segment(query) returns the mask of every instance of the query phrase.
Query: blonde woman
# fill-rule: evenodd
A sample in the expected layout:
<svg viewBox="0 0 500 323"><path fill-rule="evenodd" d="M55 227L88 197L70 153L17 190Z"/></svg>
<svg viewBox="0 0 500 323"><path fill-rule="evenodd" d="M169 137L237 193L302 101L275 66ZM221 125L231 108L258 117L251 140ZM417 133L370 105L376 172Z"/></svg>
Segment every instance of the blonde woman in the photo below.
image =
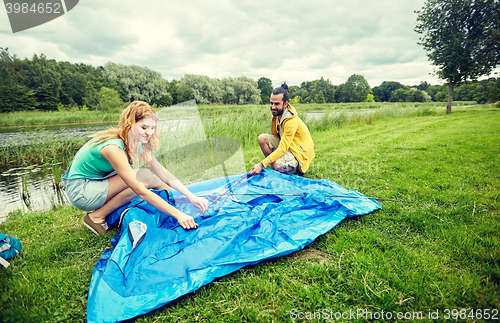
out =
<svg viewBox="0 0 500 323"><path fill-rule="evenodd" d="M68 197L72 204L81 210L88 211L83 221L84 225L96 234L104 235L109 229L105 219L109 214L134 198L138 196L160 211L174 217L184 229L196 229L197 225L192 217L176 209L148 189L174 189L185 195L195 205L203 212L208 208L208 201L191 193L178 179L161 165L153 155L153 151L159 147L159 138L156 130L158 118L155 111L149 104L139 101L134 101L122 112L118 127L105 130L93 135L91 140L84 145L75 156L70 166L63 176ZM132 165L145 166L149 168L132 169Z"/></svg>

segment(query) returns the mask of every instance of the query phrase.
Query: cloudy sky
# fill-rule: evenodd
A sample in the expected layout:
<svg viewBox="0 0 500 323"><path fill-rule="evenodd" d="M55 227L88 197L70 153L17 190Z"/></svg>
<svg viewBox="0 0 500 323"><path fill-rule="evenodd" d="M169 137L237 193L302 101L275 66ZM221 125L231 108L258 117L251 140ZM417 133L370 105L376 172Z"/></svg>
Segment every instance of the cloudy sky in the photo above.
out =
<svg viewBox="0 0 500 323"><path fill-rule="evenodd" d="M430 74L433 68L428 61L424 49L417 44L419 35L413 30L416 23L415 10L421 9L425 0L310 0L306 1L240 0L186 0L182 1L162 0L127 1L123 0L81 0L76 7L66 14L45 24L17 33L12 33L6 10L0 9L0 47L9 48L9 52L23 58L42 53L51 59L98 66L110 61L123 64L144 66L160 72L166 80L179 79L186 73L207 75L214 78L246 76L256 80L263 76L272 80L275 86L284 81L291 85L324 77L336 85L345 82L349 76L356 73L364 76L372 87L384 81L398 81L407 85L415 85L425 81L435 84L442 83Z"/></svg>

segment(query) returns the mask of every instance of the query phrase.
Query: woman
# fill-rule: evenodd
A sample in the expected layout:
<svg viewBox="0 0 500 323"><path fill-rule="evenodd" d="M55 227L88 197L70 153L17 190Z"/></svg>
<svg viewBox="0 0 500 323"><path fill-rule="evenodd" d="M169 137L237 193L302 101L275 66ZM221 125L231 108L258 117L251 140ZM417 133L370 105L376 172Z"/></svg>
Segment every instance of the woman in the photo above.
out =
<svg viewBox="0 0 500 323"><path fill-rule="evenodd" d="M105 217L137 196L144 200L160 211L174 217L184 229L196 229L197 225L192 217L176 209L148 189L176 190L183 194L203 212L208 208L208 201L191 193L184 185L161 165L153 155L153 151L159 147L159 139L156 128L158 118L153 108L145 102L134 101L122 112L118 127L102 131L93 135L91 140L84 145L75 156L70 166L63 176L68 197L72 204L79 209L90 212L86 214L82 223L95 233L102 235L106 233L108 228ZM150 170L145 168L133 169L130 165L147 166Z"/></svg>

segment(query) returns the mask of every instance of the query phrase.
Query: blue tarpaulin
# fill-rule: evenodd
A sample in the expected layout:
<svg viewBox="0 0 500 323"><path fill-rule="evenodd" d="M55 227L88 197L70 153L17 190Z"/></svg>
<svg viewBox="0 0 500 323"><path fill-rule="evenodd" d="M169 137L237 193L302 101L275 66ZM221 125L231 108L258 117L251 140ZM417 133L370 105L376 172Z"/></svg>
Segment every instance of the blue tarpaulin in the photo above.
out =
<svg viewBox="0 0 500 323"><path fill-rule="evenodd" d="M265 259L283 256L303 248L321 235L329 231L345 218L369 213L380 208L380 204L355 191L349 191L329 180L318 181L265 169L258 175L248 178L244 175L220 178L189 185L189 190L195 194L206 197L209 202L216 200L203 215L183 196L175 192L155 192L183 212L194 217L199 226L197 230L185 230L177 224L176 220L158 211L147 203L137 198L108 216L108 223L121 225L121 232L112 239L114 248L104 252L94 269L89 291L87 310L87 322L119 322L151 311L164 305L181 296L194 291L218 278L250 264L255 264ZM352 198L326 197L329 195L360 197ZM278 193L284 195L262 195Z"/></svg>

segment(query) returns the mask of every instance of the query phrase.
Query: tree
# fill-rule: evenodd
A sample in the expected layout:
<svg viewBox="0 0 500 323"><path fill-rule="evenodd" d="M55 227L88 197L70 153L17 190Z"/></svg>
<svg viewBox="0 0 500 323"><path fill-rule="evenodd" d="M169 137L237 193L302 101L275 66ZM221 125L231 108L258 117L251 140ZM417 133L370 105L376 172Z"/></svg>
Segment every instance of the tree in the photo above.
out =
<svg viewBox="0 0 500 323"><path fill-rule="evenodd" d="M192 89L196 102L199 104L204 104L217 103L222 102L224 94L221 85L221 81L217 79L213 79L207 76L203 75L186 74L183 78L182 77L179 83L188 85Z"/></svg>
<svg viewBox="0 0 500 323"><path fill-rule="evenodd" d="M424 91L431 85L426 81L422 81L424 82L420 82L420 83L417 87L418 90Z"/></svg>
<svg viewBox="0 0 500 323"><path fill-rule="evenodd" d="M379 86L377 86L372 89L375 101L378 102L386 102L390 101L390 99L392 92L404 87L401 83L393 81L385 81Z"/></svg>
<svg viewBox="0 0 500 323"><path fill-rule="evenodd" d="M19 75L20 65L26 65L24 61L22 62L14 56L9 55L8 48L0 48L0 112L7 112L29 110L35 109L38 105L35 95L35 91L29 88L22 83L22 77Z"/></svg>
<svg viewBox="0 0 500 323"><path fill-rule="evenodd" d="M311 81L302 82L300 87L294 86L289 87L290 93L290 98L292 99L300 95L301 102L308 103L335 103L335 88L328 79L321 78L317 80Z"/></svg>
<svg viewBox="0 0 500 323"><path fill-rule="evenodd" d="M392 102L428 102L432 100L428 93L417 88L411 88L407 86L403 86L403 87L396 90L392 92L389 101Z"/></svg>
<svg viewBox="0 0 500 323"><path fill-rule="evenodd" d="M11 82L6 84L0 84L0 112L10 112L15 111L32 110L39 105L35 97L35 91L29 89L25 86Z"/></svg>
<svg viewBox="0 0 500 323"><path fill-rule="evenodd" d="M259 104L261 101L260 91L262 91L258 89L258 83L251 79L243 76L235 78L225 78L220 82L220 86L223 91L223 103L228 104L236 104L240 105L249 104Z"/></svg>
<svg viewBox="0 0 500 323"><path fill-rule="evenodd" d="M130 102L135 100L139 100L151 103L153 99L159 99L164 96L169 95L168 89L169 85L168 81L162 78L160 73L145 67L141 67L134 65L125 65L109 62L104 67L102 72L103 74L109 82L118 81L127 95L127 100Z"/></svg>
<svg viewBox="0 0 500 323"><path fill-rule="evenodd" d="M258 83L253 80L245 76L241 76L236 78L229 78L232 85L231 85L235 92L237 99L236 104L240 105L251 104L259 104L261 100L261 91L258 87ZM229 104L229 101L224 103Z"/></svg>
<svg viewBox="0 0 500 323"><path fill-rule="evenodd" d="M180 81L174 79L170 83L169 92L171 93L172 99L172 104L175 105L179 103L185 102L190 100L195 99L194 94L192 89L189 85L180 83Z"/></svg>
<svg viewBox="0 0 500 323"><path fill-rule="evenodd" d="M296 97L301 97L300 102L302 102L309 96L309 92L305 89L298 89L300 90L296 90L290 93L290 98L293 99Z"/></svg>
<svg viewBox="0 0 500 323"><path fill-rule="evenodd" d="M100 108L105 111L108 111L112 109L119 108L123 105L123 101L121 99L119 94L116 90L105 87L102 87L99 93L100 100L99 101Z"/></svg>
<svg viewBox="0 0 500 323"><path fill-rule="evenodd" d="M499 78L495 80L494 78L490 78L488 81L486 88L485 95L487 102L496 102L500 101L500 78Z"/></svg>
<svg viewBox="0 0 500 323"><path fill-rule="evenodd" d="M273 89L272 82L269 78L261 77L257 82L258 86L257 87L261 92L260 96L263 104L269 104L270 97L272 93Z"/></svg>
<svg viewBox="0 0 500 323"><path fill-rule="evenodd" d="M173 100L170 94L166 95L164 95L158 98L158 97L153 98L151 101L151 105L157 104L156 105L156 106L161 107L167 107L172 105L173 101Z"/></svg>
<svg viewBox="0 0 500 323"><path fill-rule="evenodd" d="M353 74L348 79L345 84L343 84L337 88L338 96L338 102L361 102L365 101L369 93L372 93L369 85L365 78L361 75Z"/></svg>
<svg viewBox="0 0 500 323"><path fill-rule="evenodd" d="M48 111L52 111L57 110L57 105L58 101L56 97L54 96L51 84L45 83L46 84L41 84L37 89L35 93L36 100L38 101L38 109L41 110Z"/></svg>
<svg viewBox="0 0 500 323"><path fill-rule="evenodd" d="M441 92L442 90L442 86L440 85L432 85L426 88L428 89L425 90L428 95L430 95L432 101L439 101L441 100L437 100L436 97L437 93Z"/></svg>
<svg viewBox="0 0 500 323"><path fill-rule="evenodd" d="M290 97L292 97L297 96L293 94L301 89L300 88L300 87L296 85L293 85L289 86L289 91Z"/></svg>
<svg viewBox="0 0 500 323"><path fill-rule="evenodd" d="M309 88L310 96L310 101L316 103L331 103L335 102L334 96L335 92L334 88L329 79L325 80L322 76L319 80L314 80Z"/></svg>
<svg viewBox="0 0 500 323"><path fill-rule="evenodd" d="M191 100L195 98L194 95L193 90L188 85L184 84L180 84L177 88L177 93L176 91L177 99L178 99L177 103L179 103Z"/></svg>
<svg viewBox="0 0 500 323"><path fill-rule="evenodd" d="M500 0L426 0L425 4L421 11L417 11L418 16L415 31L422 35L419 44L425 48L429 60L437 67L436 75L440 78L448 81L448 97L447 114L451 113L451 107L453 99L455 86L470 80L474 80L483 75L489 75L494 68L500 63Z"/></svg>

